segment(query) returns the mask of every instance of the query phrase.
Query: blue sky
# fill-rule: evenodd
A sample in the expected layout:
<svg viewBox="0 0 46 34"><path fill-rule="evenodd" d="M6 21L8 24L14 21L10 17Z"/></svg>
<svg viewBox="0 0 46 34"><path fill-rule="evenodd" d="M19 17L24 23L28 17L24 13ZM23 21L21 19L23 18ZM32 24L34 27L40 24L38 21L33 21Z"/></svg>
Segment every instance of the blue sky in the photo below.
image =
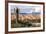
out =
<svg viewBox="0 0 46 34"><path fill-rule="evenodd" d="M19 13L32 13L32 12L40 12L40 9L39 6L21 6L21 5L11 5L10 7L11 7L11 12L14 12L14 7L16 9L16 7L19 8ZM35 8L36 8L36 9ZM38 9L37 8L38 8ZM36 10L37 9L37 10Z"/></svg>

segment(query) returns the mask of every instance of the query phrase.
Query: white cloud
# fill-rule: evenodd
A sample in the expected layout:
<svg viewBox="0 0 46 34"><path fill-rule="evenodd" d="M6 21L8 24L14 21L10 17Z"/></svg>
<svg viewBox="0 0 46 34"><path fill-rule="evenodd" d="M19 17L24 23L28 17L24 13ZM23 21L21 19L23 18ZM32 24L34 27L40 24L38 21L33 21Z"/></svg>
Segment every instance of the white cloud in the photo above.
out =
<svg viewBox="0 0 46 34"><path fill-rule="evenodd" d="M35 10L35 12L40 12L40 7L36 7Z"/></svg>

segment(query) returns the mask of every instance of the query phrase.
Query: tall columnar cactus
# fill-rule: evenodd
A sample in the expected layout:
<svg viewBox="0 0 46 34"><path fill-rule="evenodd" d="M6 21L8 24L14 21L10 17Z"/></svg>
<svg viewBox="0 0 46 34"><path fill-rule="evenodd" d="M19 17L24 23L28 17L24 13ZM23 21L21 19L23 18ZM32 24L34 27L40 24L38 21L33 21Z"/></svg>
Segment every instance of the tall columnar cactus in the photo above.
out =
<svg viewBox="0 0 46 34"><path fill-rule="evenodd" d="M19 10L18 8L15 9L14 7L14 14L16 14L16 24L18 20L18 16Z"/></svg>

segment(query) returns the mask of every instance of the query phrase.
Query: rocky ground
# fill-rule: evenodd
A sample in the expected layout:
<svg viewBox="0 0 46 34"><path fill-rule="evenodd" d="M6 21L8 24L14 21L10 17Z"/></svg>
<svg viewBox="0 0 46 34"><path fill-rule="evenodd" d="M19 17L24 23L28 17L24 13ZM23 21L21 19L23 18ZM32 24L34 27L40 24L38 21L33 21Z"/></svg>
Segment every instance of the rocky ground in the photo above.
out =
<svg viewBox="0 0 46 34"><path fill-rule="evenodd" d="M40 15L39 14L35 15L30 14L22 15L19 14L19 17L17 22L16 19L16 15L12 15L11 18L12 19L11 22L11 27L13 28L24 27L40 27L40 23L41 25L40 20Z"/></svg>

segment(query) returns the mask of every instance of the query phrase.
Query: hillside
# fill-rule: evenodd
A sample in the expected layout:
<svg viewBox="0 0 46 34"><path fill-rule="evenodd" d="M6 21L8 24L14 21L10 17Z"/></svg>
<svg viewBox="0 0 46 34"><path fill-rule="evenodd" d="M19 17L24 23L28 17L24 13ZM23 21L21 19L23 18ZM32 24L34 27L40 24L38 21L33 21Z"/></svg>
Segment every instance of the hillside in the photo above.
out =
<svg viewBox="0 0 46 34"><path fill-rule="evenodd" d="M23 22L24 21L29 21L27 20L34 21L38 21L39 20L40 22L40 14L19 14L18 17L19 15L18 20ZM11 19L13 20L16 19L16 15L12 14L14 15L11 15Z"/></svg>

